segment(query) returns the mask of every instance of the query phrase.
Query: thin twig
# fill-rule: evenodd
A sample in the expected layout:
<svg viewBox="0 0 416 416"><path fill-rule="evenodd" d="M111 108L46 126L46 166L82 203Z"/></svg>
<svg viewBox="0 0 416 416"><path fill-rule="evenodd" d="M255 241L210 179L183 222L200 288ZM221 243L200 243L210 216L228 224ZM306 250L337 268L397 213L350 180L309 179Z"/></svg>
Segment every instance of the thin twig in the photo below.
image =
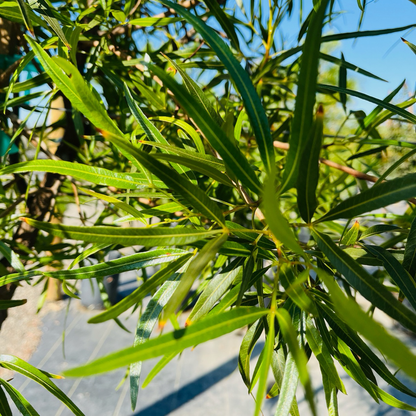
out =
<svg viewBox="0 0 416 416"><path fill-rule="evenodd" d="M339 170L352 176L358 179L366 180L366 181L374 183L378 181L377 177L361 172L347 166L341 165L335 162L322 158L318 159L321 163L333 168ZM273 141L274 147L278 148L282 150L289 150L289 143L282 142L278 141ZM416 198L409 198L408 201L416 205Z"/></svg>

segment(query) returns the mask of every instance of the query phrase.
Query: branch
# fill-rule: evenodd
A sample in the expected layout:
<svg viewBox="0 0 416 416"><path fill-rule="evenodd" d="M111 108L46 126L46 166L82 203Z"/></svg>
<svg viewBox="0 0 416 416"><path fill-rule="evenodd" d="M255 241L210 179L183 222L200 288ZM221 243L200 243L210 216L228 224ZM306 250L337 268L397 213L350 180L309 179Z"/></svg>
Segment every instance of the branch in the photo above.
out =
<svg viewBox="0 0 416 416"><path fill-rule="evenodd" d="M333 168L339 170L352 176L356 178L368 181L374 183L378 181L377 177L361 172L347 166L341 165L335 162L322 158L318 159L321 163ZM289 143L282 142L278 141L274 141L273 143L276 148L283 150L289 150ZM408 201L416 205L416 199L411 197Z"/></svg>

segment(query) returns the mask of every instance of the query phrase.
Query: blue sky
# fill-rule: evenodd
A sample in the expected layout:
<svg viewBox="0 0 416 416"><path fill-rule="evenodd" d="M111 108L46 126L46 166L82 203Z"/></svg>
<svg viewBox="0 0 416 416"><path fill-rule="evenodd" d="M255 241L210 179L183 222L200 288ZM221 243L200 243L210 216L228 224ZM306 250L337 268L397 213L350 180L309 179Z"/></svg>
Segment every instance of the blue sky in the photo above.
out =
<svg viewBox="0 0 416 416"><path fill-rule="evenodd" d="M389 82L386 83L371 79L348 71L348 75L358 80L360 90L365 93L382 99L405 79L410 92L414 92L416 81L416 55L400 40L401 36L416 44L416 30L405 32L401 32L375 37L361 38L354 40L342 41L339 49L331 54L338 56L342 50L346 60L383 78ZM364 19L361 30L374 30L398 27L416 23L416 5L407 0L368 0ZM326 26L324 33L330 31L334 33L357 31L360 13L356 0L336 0L336 10L345 10L344 14L336 19L332 25ZM293 16L291 20L286 23L287 30L298 28L298 16ZM360 100L361 107L368 112L374 105ZM304 10L310 10L312 1L306 0Z"/></svg>

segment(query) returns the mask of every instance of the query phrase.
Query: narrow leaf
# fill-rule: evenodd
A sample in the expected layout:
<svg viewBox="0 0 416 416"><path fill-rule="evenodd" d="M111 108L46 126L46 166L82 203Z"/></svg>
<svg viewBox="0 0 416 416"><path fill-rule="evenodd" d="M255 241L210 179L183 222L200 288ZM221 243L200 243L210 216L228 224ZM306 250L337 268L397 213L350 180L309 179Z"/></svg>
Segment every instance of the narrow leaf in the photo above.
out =
<svg viewBox="0 0 416 416"><path fill-rule="evenodd" d="M315 98L317 82L319 61L319 51L321 43L321 33L327 5L330 0L322 0L317 11L313 11L306 37L302 50L303 51L298 82L298 89L291 131L290 146L286 159L286 163L281 186L280 194L291 188L296 182L301 164L301 157L311 129L313 121L313 111L315 103Z"/></svg>
<svg viewBox="0 0 416 416"><path fill-rule="evenodd" d="M315 222L332 221L341 218L353 218L363 214L412 197L416 197L416 174L408 174L408 175L382 183L345 200L322 217Z"/></svg>
<svg viewBox="0 0 416 416"><path fill-rule="evenodd" d="M314 230L313 235L323 253L327 256L333 266L343 275L350 285L356 289L360 294L375 306L410 329L416 332L416 316L413 312L398 301L386 287L371 275L346 253L333 243L330 237L319 233Z"/></svg>
<svg viewBox="0 0 416 416"><path fill-rule="evenodd" d="M138 361L142 361L175 352L179 352L187 348L216 338L231 332L255 321L266 315L268 310L255 307L239 307L219 315L207 317L184 329L177 330L146 342L136 347L131 347L98 359L83 366L67 370L64 374L65 376L76 377L92 375L107 372L112 370L132 363Z"/></svg>

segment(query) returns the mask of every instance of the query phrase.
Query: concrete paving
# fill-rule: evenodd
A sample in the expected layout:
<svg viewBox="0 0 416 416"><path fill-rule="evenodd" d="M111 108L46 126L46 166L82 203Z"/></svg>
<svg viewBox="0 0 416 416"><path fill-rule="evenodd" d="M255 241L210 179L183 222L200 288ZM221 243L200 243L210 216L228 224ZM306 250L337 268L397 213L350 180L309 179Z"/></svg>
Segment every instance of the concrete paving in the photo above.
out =
<svg viewBox="0 0 416 416"><path fill-rule="evenodd" d="M117 392L117 386L125 373L124 369L96 377L56 380L56 384L74 401L87 416L218 416L252 415L254 408L254 399L248 394L237 370L237 356L244 332L240 330L221 338L198 346L193 350L188 349L179 358L172 361L145 389L140 391L136 411L131 411L129 393L129 382L124 383ZM82 307L79 301L72 300L66 316L66 308L51 310L43 316L41 326L42 336L38 347L28 362L49 372L56 373L133 344L133 335L122 330L112 321L97 325L87 324L88 319L98 313ZM378 405L355 383L344 374L343 377L349 396L339 395L340 416L380 416L384 415L399 416L410 415L410 412L391 408L384 404ZM73 414L54 397L34 382L28 382L23 376L17 375L11 383L20 390L41 416L67 416ZM309 365L315 390L319 416L327 414L317 362L312 359ZM135 288L134 275L130 273L122 276L120 290L125 295ZM138 317L138 312L131 315L123 314L122 321L133 333ZM265 401L263 408L263 416L273 416L277 398ZM300 415L305 416L311 415L307 405L302 399L303 395L300 388L298 392ZM410 399L392 389L387 389L391 394L416 406L416 399ZM143 380L157 361L153 360L143 363ZM258 357L263 345L260 340L253 356ZM63 329L65 328L65 340L63 344ZM65 357L62 353L65 344Z"/></svg>

